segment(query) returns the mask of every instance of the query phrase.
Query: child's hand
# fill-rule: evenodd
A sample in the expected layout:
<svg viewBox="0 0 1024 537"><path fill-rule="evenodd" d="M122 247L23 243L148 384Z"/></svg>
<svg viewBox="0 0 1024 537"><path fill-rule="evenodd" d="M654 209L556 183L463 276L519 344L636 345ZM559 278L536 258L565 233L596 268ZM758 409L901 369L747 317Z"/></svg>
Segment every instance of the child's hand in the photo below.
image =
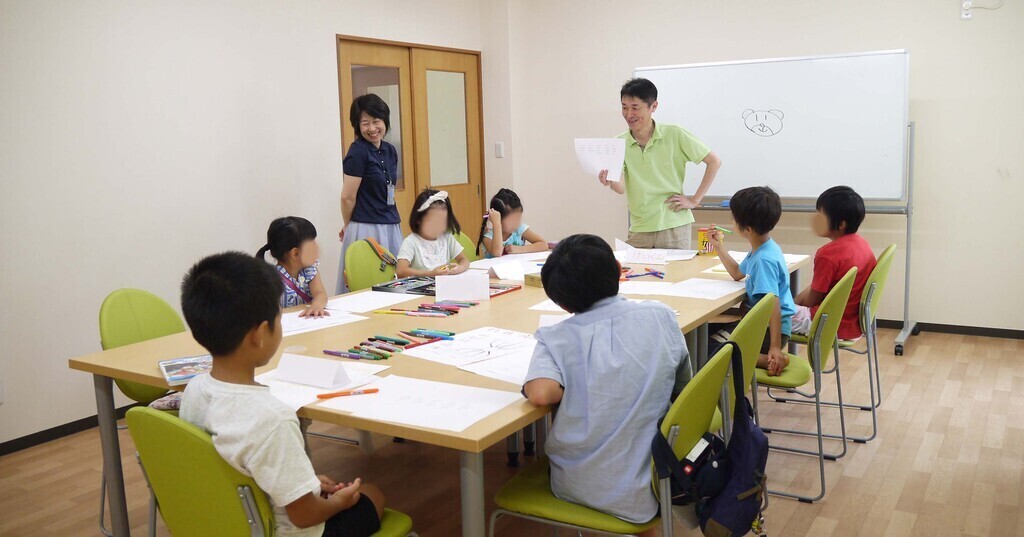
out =
<svg viewBox="0 0 1024 537"><path fill-rule="evenodd" d="M299 317L312 318L321 318L330 315L330 312L326 310L323 306L318 306L316 307L310 306L306 308L306 309L299 313Z"/></svg>
<svg viewBox="0 0 1024 537"><path fill-rule="evenodd" d="M350 508L356 504L359 500L361 495L359 491L362 479L358 478L351 483L345 486L337 485L334 490L329 496L332 501L337 501L341 510L345 510Z"/></svg>
<svg viewBox="0 0 1024 537"><path fill-rule="evenodd" d="M711 226L708 232L708 242L717 250L721 250L723 247L725 235L717 229L715 224L711 224Z"/></svg>
<svg viewBox="0 0 1024 537"><path fill-rule="evenodd" d="M436 276L447 275L451 274L450 269L451 268L449 264L447 264L437 267L430 272L430 276Z"/></svg>
<svg viewBox="0 0 1024 537"><path fill-rule="evenodd" d="M780 348L773 348L769 350L768 357L768 376L780 376L788 364L789 360L781 350Z"/></svg>
<svg viewBox="0 0 1024 537"><path fill-rule="evenodd" d="M500 226L501 221L501 217L500 213L496 210L492 208L488 212L486 216L488 221L489 227Z"/></svg>
<svg viewBox="0 0 1024 537"><path fill-rule="evenodd" d="M318 475L321 485L321 497L326 498L333 494L337 490L339 485L335 482L325 475Z"/></svg>
<svg viewBox="0 0 1024 537"><path fill-rule="evenodd" d="M611 182L607 180L608 173L608 169L604 169L599 172L598 177L600 183L604 186L609 186Z"/></svg>
<svg viewBox="0 0 1024 537"><path fill-rule="evenodd" d="M525 246L509 245L504 247L504 254L516 254L521 253L525 250Z"/></svg>

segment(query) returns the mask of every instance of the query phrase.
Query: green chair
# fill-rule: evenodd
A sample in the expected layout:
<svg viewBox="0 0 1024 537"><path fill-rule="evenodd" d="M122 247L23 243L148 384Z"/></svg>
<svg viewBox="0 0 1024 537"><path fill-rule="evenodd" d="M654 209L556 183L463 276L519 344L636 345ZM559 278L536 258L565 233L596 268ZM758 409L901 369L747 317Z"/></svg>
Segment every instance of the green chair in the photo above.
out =
<svg viewBox="0 0 1024 537"><path fill-rule="evenodd" d="M395 279L395 266L382 262L373 249L366 241L361 240L351 244L345 252L345 277L347 285L350 291L358 291L370 288L375 285Z"/></svg>
<svg viewBox="0 0 1024 537"><path fill-rule="evenodd" d="M470 262L477 261L480 257L476 245L465 232L460 232L457 238L459 243L463 246L463 251L469 260Z"/></svg>
<svg viewBox="0 0 1024 537"><path fill-rule="evenodd" d="M834 354L837 364L839 359L839 349L867 357L868 379L871 404L857 404L847 403L845 407L872 412L872 433L867 437L847 436L848 439L858 443L866 443L877 437L877 408L881 405L882 395L880 380L880 367L877 338L877 312L888 277L896 248L894 243L884 250L877 260L876 265L866 281L861 296L858 315L865 342L865 350L854 348L858 341L839 340ZM790 340L799 344L807 344L807 336L795 335ZM770 395L774 400L788 402L809 403L803 400L775 397ZM839 402L831 401L822 401L822 405L836 407ZM824 435L833 439L836 435Z"/></svg>
<svg viewBox="0 0 1024 537"><path fill-rule="evenodd" d="M744 378L743 385L748 387L747 394L751 394L756 420L757 401L756 390L752 390L754 374L757 366L757 362L772 313L778 301L774 294L770 293L762 297L760 301L745 314L731 334L729 339L738 345L742 353ZM730 431L723 428L722 414L730 415L734 404L735 395L732 381L726 381L725 386L728 396L728 406L721 404L716 408L713 420L708 432L723 431L727 436Z"/></svg>
<svg viewBox="0 0 1024 537"><path fill-rule="evenodd" d="M226 537L273 536L275 525L271 506L266 496L253 479L238 472L217 453L209 434L182 419L145 407L135 407L127 412L128 426L137 450L137 456L150 486L155 493L162 516L172 535L214 535ZM380 530L373 535L381 537L399 537L412 535L412 521L407 515L385 508Z"/></svg>
<svg viewBox="0 0 1024 537"><path fill-rule="evenodd" d="M755 373L757 385L772 388L788 389L806 399L813 399L816 418L816 428L814 432L772 428L760 424L764 433L779 433L817 437L817 451L771 445L771 449L793 453L816 456L819 463L820 493L814 497L769 490L770 494L797 499L810 504L824 497L826 490L824 459L836 460L846 454L847 448L840 368L838 361L831 370L825 370L831 350L837 348L837 331L851 292L857 269L853 267L826 296L813 318L810 330L812 337L807 348L807 359L788 353L789 363L780 376L769 376L766 370L758 368ZM828 454L824 452L821 410L822 373L835 372L842 445L842 453ZM798 389L813 381L814 390L808 394Z"/></svg>
<svg viewBox="0 0 1024 537"><path fill-rule="evenodd" d="M99 329L102 349L107 350L186 331L185 325L173 308L161 298L147 291L136 289L119 289L108 295L101 305L99 315ZM120 379L114 379L117 386L127 397L141 404L148 404L168 393L168 388L156 387ZM99 526L102 533L109 536L113 533L104 526L104 518L106 494L105 471L101 489ZM155 509L151 503L150 514L151 531L155 524Z"/></svg>
<svg viewBox="0 0 1024 537"><path fill-rule="evenodd" d="M531 465L507 482L494 497L497 507L490 519L489 536L494 537L495 524L501 516L509 515L555 526L610 535L635 535L656 526L662 519L657 517L643 524L634 524L605 513L559 499L551 491L548 460L542 459ZM665 435L677 456L681 458L687 454L707 430L730 364L733 347L724 347L700 369L672 404L660 426L661 434ZM671 513L671 499L669 477L655 474L652 461L652 485L666 522L663 526L663 536L672 537ZM649 445L648 439L639 439L637 445Z"/></svg>

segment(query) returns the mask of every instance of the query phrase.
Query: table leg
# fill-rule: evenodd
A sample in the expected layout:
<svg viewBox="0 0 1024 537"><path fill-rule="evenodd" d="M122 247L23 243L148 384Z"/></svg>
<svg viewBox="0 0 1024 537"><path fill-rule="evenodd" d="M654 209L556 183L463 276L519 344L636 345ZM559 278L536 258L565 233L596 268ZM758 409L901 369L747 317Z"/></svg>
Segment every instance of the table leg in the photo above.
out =
<svg viewBox="0 0 1024 537"><path fill-rule="evenodd" d="M790 288L794 300L800 291L800 269L790 272ZM797 344L790 342L788 346L787 352L791 354L795 354L798 352L798 348Z"/></svg>
<svg viewBox="0 0 1024 537"><path fill-rule="evenodd" d="M708 346L709 334L709 326L707 322L700 325L696 330L696 343L697 347L696 358L698 366L698 370L706 364L710 357L708 356L709 350Z"/></svg>
<svg viewBox="0 0 1024 537"><path fill-rule="evenodd" d="M483 453L460 452L461 507L462 513L462 537L484 537L486 533L486 522L484 492Z"/></svg>
<svg viewBox="0 0 1024 537"><path fill-rule="evenodd" d="M102 453L104 463L103 468L111 517L111 529L115 537L130 537L130 529L127 511L126 500L117 426L116 413L113 395L113 379L100 375L93 375Z"/></svg>

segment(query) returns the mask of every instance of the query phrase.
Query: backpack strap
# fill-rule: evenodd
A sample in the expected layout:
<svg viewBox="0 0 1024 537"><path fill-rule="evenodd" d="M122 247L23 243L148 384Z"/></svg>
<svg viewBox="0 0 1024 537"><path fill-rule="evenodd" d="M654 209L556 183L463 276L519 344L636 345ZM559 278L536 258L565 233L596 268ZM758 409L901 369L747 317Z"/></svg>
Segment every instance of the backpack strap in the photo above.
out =
<svg viewBox="0 0 1024 537"><path fill-rule="evenodd" d="M307 293L303 291L291 281L291 279L283 274L279 274L284 284L292 290L307 304L312 302L312 297Z"/></svg>
<svg viewBox="0 0 1024 537"><path fill-rule="evenodd" d="M677 459L673 449L669 444L667 440L658 429L653 436L651 449L654 465L659 479L670 478L676 486L677 490L683 494L688 494L695 489L695 485L683 466L683 462Z"/></svg>
<svg viewBox="0 0 1024 537"><path fill-rule="evenodd" d="M374 238L371 237L364 239L370 246L379 259L381 260L380 271L385 272L387 265L396 266L397 264L397 259L377 242Z"/></svg>

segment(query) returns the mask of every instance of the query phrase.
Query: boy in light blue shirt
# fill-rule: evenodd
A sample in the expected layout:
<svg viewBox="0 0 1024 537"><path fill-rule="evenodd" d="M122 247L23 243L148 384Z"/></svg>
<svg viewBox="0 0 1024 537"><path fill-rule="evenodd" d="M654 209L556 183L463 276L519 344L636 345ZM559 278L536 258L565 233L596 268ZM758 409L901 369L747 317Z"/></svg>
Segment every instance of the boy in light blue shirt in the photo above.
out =
<svg viewBox="0 0 1024 537"><path fill-rule="evenodd" d="M650 442L668 408L674 384L680 391L690 377L688 352L673 310L658 302L631 302L618 295L620 267L607 243L594 235L575 235L561 241L546 261L541 273L545 292L556 304L576 315L556 325L537 330L537 344L522 392L535 406L559 405L545 448L550 461L551 491L561 499L593 508L633 523L646 523L656 516L659 507L651 489Z"/></svg>
<svg viewBox="0 0 1024 537"><path fill-rule="evenodd" d="M781 217L781 199L770 187L749 187L736 192L730 200L730 209L736 224L736 231L750 243L751 251L741 263L737 263L723 246L724 234L717 230L709 235L709 241L719 253L719 257L731 276L737 281L746 277L747 306L751 307L768 293L774 293L779 299L771 317L757 366L766 369L771 376L780 375L790 361L782 349L786 347L791 333L791 320L797 309L789 285L789 273L783 253L770 234Z"/></svg>

